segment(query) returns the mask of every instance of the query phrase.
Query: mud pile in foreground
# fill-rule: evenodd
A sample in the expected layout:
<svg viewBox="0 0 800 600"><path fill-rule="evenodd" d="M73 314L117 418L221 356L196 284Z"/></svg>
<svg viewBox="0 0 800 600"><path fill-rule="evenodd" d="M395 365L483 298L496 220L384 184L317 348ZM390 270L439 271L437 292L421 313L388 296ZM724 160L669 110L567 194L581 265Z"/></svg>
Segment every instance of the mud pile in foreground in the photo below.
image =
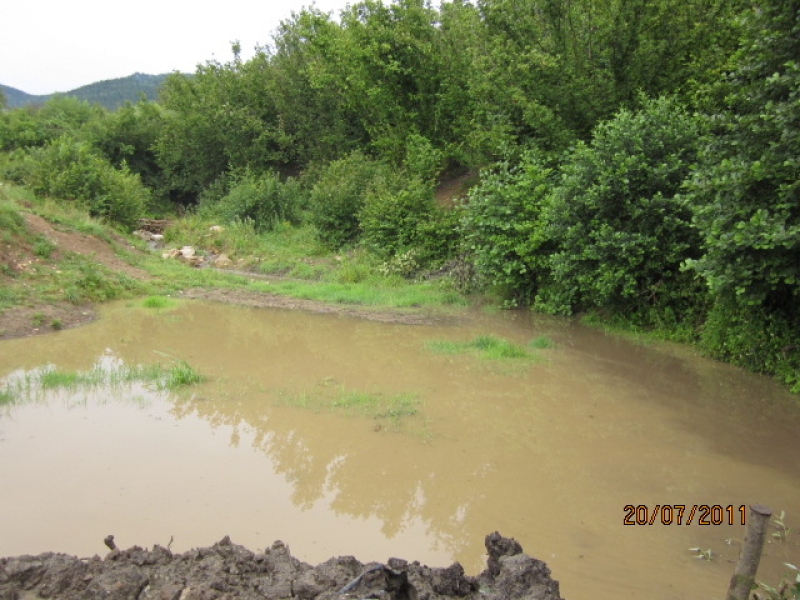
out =
<svg viewBox="0 0 800 600"><path fill-rule="evenodd" d="M292 557L287 546L279 540L262 554L256 554L226 538L211 547L175 554L160 546L147 550L136 547L121 551L115 549L103 559L96 557L88 560L62 554L49 553L0 559L0 600L20 600L37 598L138 600L287 599L349 600L362 599L397 600L428 600L457 598L470 600L560 600L558 581L552 580L546 564L525 554L517 541L492 533L485 540L489 557L486 570L477 577L467 577L458 562L446 568L432 568L394 558L384 564L372 563L365 565L350 556L334 558L314 567Z"/></svg>

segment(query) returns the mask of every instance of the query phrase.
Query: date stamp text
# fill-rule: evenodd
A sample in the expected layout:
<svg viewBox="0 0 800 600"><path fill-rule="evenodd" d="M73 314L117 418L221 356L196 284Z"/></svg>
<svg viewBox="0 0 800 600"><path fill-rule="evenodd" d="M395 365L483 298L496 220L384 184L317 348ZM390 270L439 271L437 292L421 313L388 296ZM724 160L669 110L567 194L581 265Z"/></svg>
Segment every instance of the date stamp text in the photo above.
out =
<svg viewBox="0 0 800 600"><path fill-rule="evenodd" d="M735 506L731 505L684 505L678 504L656 505L652 507L645 505L629 505L624 506L623 525L627 526L660 524L665 525L690 525L694 524L703 526L720 525L745 525L747 512L746 505Z"/></svg>

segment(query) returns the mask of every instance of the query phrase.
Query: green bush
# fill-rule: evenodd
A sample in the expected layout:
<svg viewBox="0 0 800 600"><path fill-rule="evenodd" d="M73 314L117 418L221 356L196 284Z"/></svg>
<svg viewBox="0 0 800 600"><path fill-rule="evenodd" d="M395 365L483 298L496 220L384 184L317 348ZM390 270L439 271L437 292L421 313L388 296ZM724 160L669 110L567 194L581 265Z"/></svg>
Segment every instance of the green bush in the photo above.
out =
<svg viewBox="0 0 800 600"><path fill-rule="evenodd" d="M388 176L389 166L370 159L359 152L355 152L342 159L330 163L320 176L311 192L312 223L316 228L319 239L327 246L335 249L357 240L361 232L359 220L359 215L364 205L367 192L376 178L380 176Z"/></svg>
<svg viewBox="0 0 800 600"><path fill-rule="evenodd" d="M528 155L520 166L516 167L504 162L482 172L480 183L470 191L465 204L461 226L464 247L474 264L478 278L487 285L496 288L505 296L527 303L546 277L548 270L548 255L551 249L545 234L545 219L551 181L551 172L535 155Z"/></svg>
<svg viewBox="0 0 800 600"><path fill-rule="evenodd" d="M268 174L257 177L251 174L246 174L231 185L231 189L219 202L212 211L228 222L251 220L257 232L272 230L279 222L289 222L295 224L299 222L300 191L297 183L291 179L284 183L275 174Z"/></svg>
<svg viewBox="0 0 800 600"><path fill-rule="evenodd" d="M125 166L117 170L104 159L95 154L89 144L66 137L61 137L41 148L31 150L22 161L17 170L17 179L29 186L38 194L75 202L88 210L91 216L102 217L126 227L133 227L144 212L150 198L150 193L141 183L137 175L132 174Z"/></svg>
<svg viewBox="0 0 800 600"><path fill-rule="evenodd" d="M800 393L800 353L797 348L797 341L800 337L800 317L795 313L793 318L761 306L745 305L733 295L720 295L709 312L701 334L701 346L713 356L756 372L773 374L796 393Z"/></svg>
<svg viewBox="0 0 800 600"><path fill-rule="evenodd" d="M364 204L359 214L362 244L379 257L386 258L406 251L417 244L419 224L429 219L434 207L432 188L416 178L407 179L401 173L376 179L371 188L366 192Z"/></svg>
<svg viewBox="0 0 800 600"><path fill-rule="evenodd" d="M435 182L443 164L443 154L433 146L430 140L425 137L418 134L411 134L406 141L406 155L404 163L405 169L412 175L417 177L427 183L431 183Z"/></svg>
<svg viewBox="0 0 800 600"><path fill-rule="evenodd" d="M25 107L0 112L0 150L7 151L41 146L66 134L75 137L80 137L85 134L87 128L103 121L108 114L102 107L68 96L57 96L49 99L39 108Z"/></svg>
<svg viewBox="0 0 800 600"><path fill-rule="evenodd" d="M415 250L416 258L421 265L431 266L456 256L460 247L461 238L459 227L461 216L460 208L446 208L434 204L427 217L416 224L415 243Z"/></svg>
<svg viewBox="0 0 800 600"><path fill-rule="evenodd" d="M622 111L613 119L598 126L589 145L579 144L567 159L560 184L554 192L550 213L549 233L559 247L552 259L552 284L542 296L543 304L557 313L596 308L627 314L650 313L653 306L682 310L693 308L697 293L704 293L694 274L680 270L685 260L699 257L702 250L701 238L692 224L692 206L679 192L695 159L699 132L697 121L672 99L646 100L639 112Z"/></svg>

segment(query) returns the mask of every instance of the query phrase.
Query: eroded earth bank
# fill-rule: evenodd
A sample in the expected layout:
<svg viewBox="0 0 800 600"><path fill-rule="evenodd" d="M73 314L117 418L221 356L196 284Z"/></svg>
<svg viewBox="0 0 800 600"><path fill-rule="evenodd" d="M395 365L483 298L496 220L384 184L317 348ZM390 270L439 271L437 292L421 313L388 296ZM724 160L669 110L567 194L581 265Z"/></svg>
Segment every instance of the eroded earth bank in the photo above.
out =
<svg viewBox="0 0 800 600"><path fill-rule="evenodd" d="M313 566L294 558L285 544L278 540L263 553L257 554L225 538L213 546L176 554L159 545L148 551L135 546L126 550L113 549L103 560L98 556L88 559L53 553L0 559L0 600L22 600L40 598L76 599L163 600L283 599L324 600L341 599L428 600L453 598L495 600L561 600L558 581L552 579L545 563L523 553L519 543L496 532L486 536L487 568L477 577L467 576L458 562L446 568L430 568L419 563L393 558L385 564L374 563L362 564L351 556L341 556Z"/></svg>

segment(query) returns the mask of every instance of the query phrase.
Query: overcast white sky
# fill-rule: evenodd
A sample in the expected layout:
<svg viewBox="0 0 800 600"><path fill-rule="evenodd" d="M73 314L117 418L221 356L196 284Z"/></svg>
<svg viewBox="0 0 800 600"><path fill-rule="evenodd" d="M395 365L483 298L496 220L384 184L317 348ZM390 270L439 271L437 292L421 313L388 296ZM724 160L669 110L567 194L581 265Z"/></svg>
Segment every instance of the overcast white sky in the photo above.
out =
<svg viewBox="0 0 800 600"><path fill-rule="evenodd" d="M237 39L241 42L243 58L249 58L255 45L268 44L280 21L290 17L291 13L312 4L312 0L192 0L135 0L122 3L116 0L0 0L0 83L36 95L68 91L93 82L127 76L137 72L157 74L175 71L194 72L196 65L214 59L225 62L231 59L230 44ZM313 4L321 10L337 14L353 0L316 0Z"/></svg>

